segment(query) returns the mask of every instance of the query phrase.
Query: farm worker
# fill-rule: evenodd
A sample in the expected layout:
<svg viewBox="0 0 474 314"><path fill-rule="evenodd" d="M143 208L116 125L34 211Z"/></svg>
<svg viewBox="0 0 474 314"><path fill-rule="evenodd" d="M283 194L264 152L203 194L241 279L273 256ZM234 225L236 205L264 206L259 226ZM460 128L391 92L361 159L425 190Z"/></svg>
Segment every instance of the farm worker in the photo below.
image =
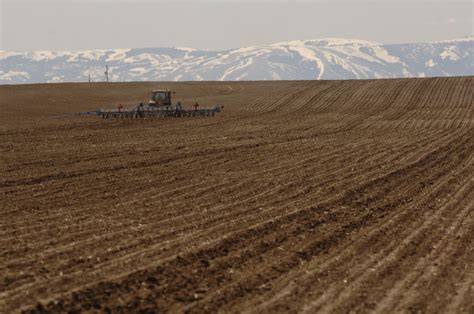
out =
<svg viewBox="0 0 474 314"><path fill-rule="evenodd" d="M196 111L199 106L198 102L195 102L194 107Z"/></svg>
<svg viewBox="0 0 474 314"><path fill-rule="evenodd" d="M121 105L120 103L118 106L118 111L121 112L121 110L123 107L122 103Z"/></svg>
<svg viewBox="0 0 474 314"><path fill-rule="evenodd" d="M182 109L181 103L182 102L178 101L176 106L176 110L179 111L183 110Z"/></svg>

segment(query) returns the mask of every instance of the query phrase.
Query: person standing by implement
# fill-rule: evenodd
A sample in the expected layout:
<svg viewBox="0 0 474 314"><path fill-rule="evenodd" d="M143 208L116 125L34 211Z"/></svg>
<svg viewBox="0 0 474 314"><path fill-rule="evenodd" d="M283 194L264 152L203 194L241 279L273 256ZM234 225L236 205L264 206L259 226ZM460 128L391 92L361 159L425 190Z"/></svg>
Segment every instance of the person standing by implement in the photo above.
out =
<svg viewBox="0 0 474 314"><path fill-rule="evenodd" d="M198 102L196 101L194 105L194 109L197 110L199 106Z"/></svg>

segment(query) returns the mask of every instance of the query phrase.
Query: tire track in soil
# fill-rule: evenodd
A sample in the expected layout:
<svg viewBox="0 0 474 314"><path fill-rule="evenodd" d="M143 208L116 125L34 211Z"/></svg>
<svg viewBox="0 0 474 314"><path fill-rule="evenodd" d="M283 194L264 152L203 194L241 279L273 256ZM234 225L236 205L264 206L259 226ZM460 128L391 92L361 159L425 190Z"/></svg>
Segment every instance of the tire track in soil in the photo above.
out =
<svg viewBox="0 0 474 314"><path fill-rule="evenodd" d="M198 253L193 253L193 255L201 255ZM420 164L419 163L423 164L423 160L418 163L416 164ZM238 239L233 240L239 242L241 242L236 240ZM230 263L233 264L235 265L235 263ZM430 154L428 157L431 156ZM374 182L374 184L375 184L375 183ZM371 185L370 184L370 186L371 186ZM248 256L247 255L247 257L248 257ZM190 258L191 258L191 257L190 256ZM238 264L238 263L237 262L237 264Z"/></svg>
<svg viewBox="0 0 474 314"><path fill-rule="evenodd" d="M412 213L406 211L413 206L410 201L399 208L404 210L399 212L395 212L394 215L387 215L381 223L376 223L374 227L369 231L357 242L352 242L338 249L340 253L333 255L328 259L321 257L302 267L301 266L300 275L293 273L288 274L286 280L278 284L282 288L279 292L272 291L276 295L272 298L270 298L256 308L262 309L277 301L283 302L281 298L288 295L294 295L291 289L298 289L305 292L312 291L310 287L304 288L299 284L294 283L301 277L309 283L319 282L318 277L327 269L336 269L334 264L337 263L344 266L344 263L352 263L362 270L369 269L375 271L367 265L376 261L379 267L381 262L381 257L385 257L393 253L393 241L391 245L384 244L381 252L376 255L371 255L369 259L358 262L353 255L363 255L369 243L373 242L373 238L377 239L386 234L388 229L395 234L403 230L397 231L396 227L404 225L399 221L406 221L412 224L414 222L419 223L418 220L413 220ZM325 292L318 304L325 304L325 300L331 297L330 291L341 299L341 291L335 291L336 286L331 289L324 289ZM443 182L439 182L433 187L436 191L428 190L428 194L424 193L423 198L429 200L433 193L443 189ZM352 285L357 284L352 278L346 278L351 285L349 286L345 284L344 291L355 291ZM360 252L350 249L353 248L362 247ZM258 304L250 304L248 308L253 308ZM318 276L314 279L310 276L314 276L317 271ZM432 181L432 179L426 179L427 182ZM374 247L373 243L369 245ZM397 193L402 194L398 190ZM327 304L333 304L332 302Z"/></svg>
<svg viewBox="0 0 474 314"><path fill-rule="evenodd" d="M8 269L8 276L0 280L0 311L29 308L39 301L50 309L104 307L112 303L122 310L153 307L158 310L210 311L218 307L234 311L256 308L286 311L318 299L320 291L329 291L327 299L337 309L373 310L385 293L370 287L375 277L369 270L376 255L383 259L384 253L402 261L397 268L389 259L377 267L386 287L398 285L411 293L402 299L397 291L387 307L393 309L467 309L473 306L468 299L473 280L460 270L473 255L464 249L472 224L472 216L461 206L470 200L469 187L461 189L451 180L465 183L472 167L465 163L455 164L455 158L473 151L466 139L472 134L472 78L431 79L300 82L246 82L232 85L232 91L222 83L179 84L188 97L194 93L207 102L217 101L227 105L223 115L210 119L126 121L97 121L74 119L56 124L39 123L32 129L14 129L0 134L7 170L1 180L0 192L10 204L0 201L0 211L7 219L1 223L0 269ZM422 214L410 210L430 205L430 198L444 198L454 194L459 190L456 203L439 202L430 210L444 217L433 233L425 236L428 227L414 228L426 220ZM431 277L432 264L424 264L418 255L403 257L415 247L442 262L436 268L442 277ZM291 286L294 280L302 284L289 299L283 285ZM443 295L452 295L453 303L430 302L430 292L443 301ZM407 237L412 233L416 243L404 247L396 233ZM128 193L103 197L99 195L115 187ZM361 287L376 303L365 302L355 287ZM342 262L351 258L359 261L361 266L350 269ZM96 259L79 263L77 259L87 251ZM364 261L364 245L369 243L373 256ZM207 170L204 160L215 157L214 170ZM40 255L49 267L44 271L35 261ZM32 87L37 101L41 102L41 87ZM186 175L175 174L172 169L179 166L188 171ZM416 261L416 269L407 272L406 261ZM315 287L304 273L314 271L312 280L319 279ZM55 87L70 89L66 94L77 95L73 85ZM341 284L343 277L355 279L348 282L352 290ZM97 151L87 147L105 142ZM321 260L326 263L323 273L318 272ZM178 146L191 148L185 156ZM147 134L161 134L153 141ZM420 292L416 286L425 287L426 294ZM200 186L201 179L211 184ZM437 215L426 221L434 223ZM154 165L156 160L169 162ZM60 222L68 218L69 225Z"/></svg>
<svg viewBox="0 0 474 314"><path fill-rule="evenodd" d="M304 273L306 274L303 274L304 277L307 277L307 272ZM288 294L292 293L291 292L287 290L286 293ZM343 249L340 251L345 252L345 250ZM254 306L249 306L249 308L251 308ZM334 258L338 259L340 258L336 257ZM259 273L258 270L255 272ZM292 277L293 280L296 278ZM285 262L281 263L284 264L285 264ZM280 262L279 260L278 262Z"/></svg>
<svg viewBox="0 0 474 314"><path fill-rule="evenodd" d="M351 301L354 303L347 303L346 299L353 296L353 291L360 291L362 283L368 280L369 277L373 277L386 269L397 267L391 264L395 261L399 261L403 251L411 248L409 244L418 242L414 240L426 235L422 233L426 231L428 227L433 225L436 219L439 218L443 207L421 223L417 221L412 228L413 232L409 233L408 236L398 243L394 241L395 247L389 245L383 250L376 254L372 254L368 260L357 263L356 269L360 269L359 274L355 273L357 277L345 277L349 284L345 284L342 288L335 286L340 290L331 289L327 290L322 297L305 309L310 312L317 309L321 311L332 311L336 310L332 304L326 303L327 299L334 299L337 303L337 310L344 310L340 307L343 303L346 309L352 308L356 309L361 300ZM380 280L377 276L372 283L365 283L364 287L373 287L376 283L381 284ZM432 193L437 191L430 191L424 198L429 199ZM443 188L442 183L437 185L438 192ZM388 276L383 278L383 282L387 282ZM374 296L371 300L375 301ZM385 312L383 309L381 312ZM390 286L390 284L385 285Z"/></svg>

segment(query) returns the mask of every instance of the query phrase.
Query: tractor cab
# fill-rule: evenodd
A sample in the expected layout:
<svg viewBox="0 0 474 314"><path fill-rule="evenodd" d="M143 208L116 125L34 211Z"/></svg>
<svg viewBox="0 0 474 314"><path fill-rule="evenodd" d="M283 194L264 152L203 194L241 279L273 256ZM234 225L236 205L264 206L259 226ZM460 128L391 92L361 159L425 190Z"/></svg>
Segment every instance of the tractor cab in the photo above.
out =
<svg viewBox="0 0 474 314"><path fill-rule="evenodd" d="M150 106L162 107L171 105L171 91L169 90L155 90L151 92L149 103Z"/></svg>

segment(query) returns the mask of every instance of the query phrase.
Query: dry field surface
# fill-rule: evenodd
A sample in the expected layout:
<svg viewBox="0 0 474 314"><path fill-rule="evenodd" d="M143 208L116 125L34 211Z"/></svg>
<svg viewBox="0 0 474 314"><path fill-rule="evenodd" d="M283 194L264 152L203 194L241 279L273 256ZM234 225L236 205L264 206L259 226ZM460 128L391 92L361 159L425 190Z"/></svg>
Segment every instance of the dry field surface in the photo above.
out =
<svg viewBox="0 0 474 314"><path fill-rule="evenodd" d="M141 101L158 83L67 84L0 86L0 312L24 311L109 310L116 312L143 310L205 312L380 312L474 312L474 158L473 77L457 78L339 81L168 83L159 86L174 89L181 101L225 105L224 111L216 117L167 119L117 120L61 115L65 113L97 109L101 105Z"/></svg>

